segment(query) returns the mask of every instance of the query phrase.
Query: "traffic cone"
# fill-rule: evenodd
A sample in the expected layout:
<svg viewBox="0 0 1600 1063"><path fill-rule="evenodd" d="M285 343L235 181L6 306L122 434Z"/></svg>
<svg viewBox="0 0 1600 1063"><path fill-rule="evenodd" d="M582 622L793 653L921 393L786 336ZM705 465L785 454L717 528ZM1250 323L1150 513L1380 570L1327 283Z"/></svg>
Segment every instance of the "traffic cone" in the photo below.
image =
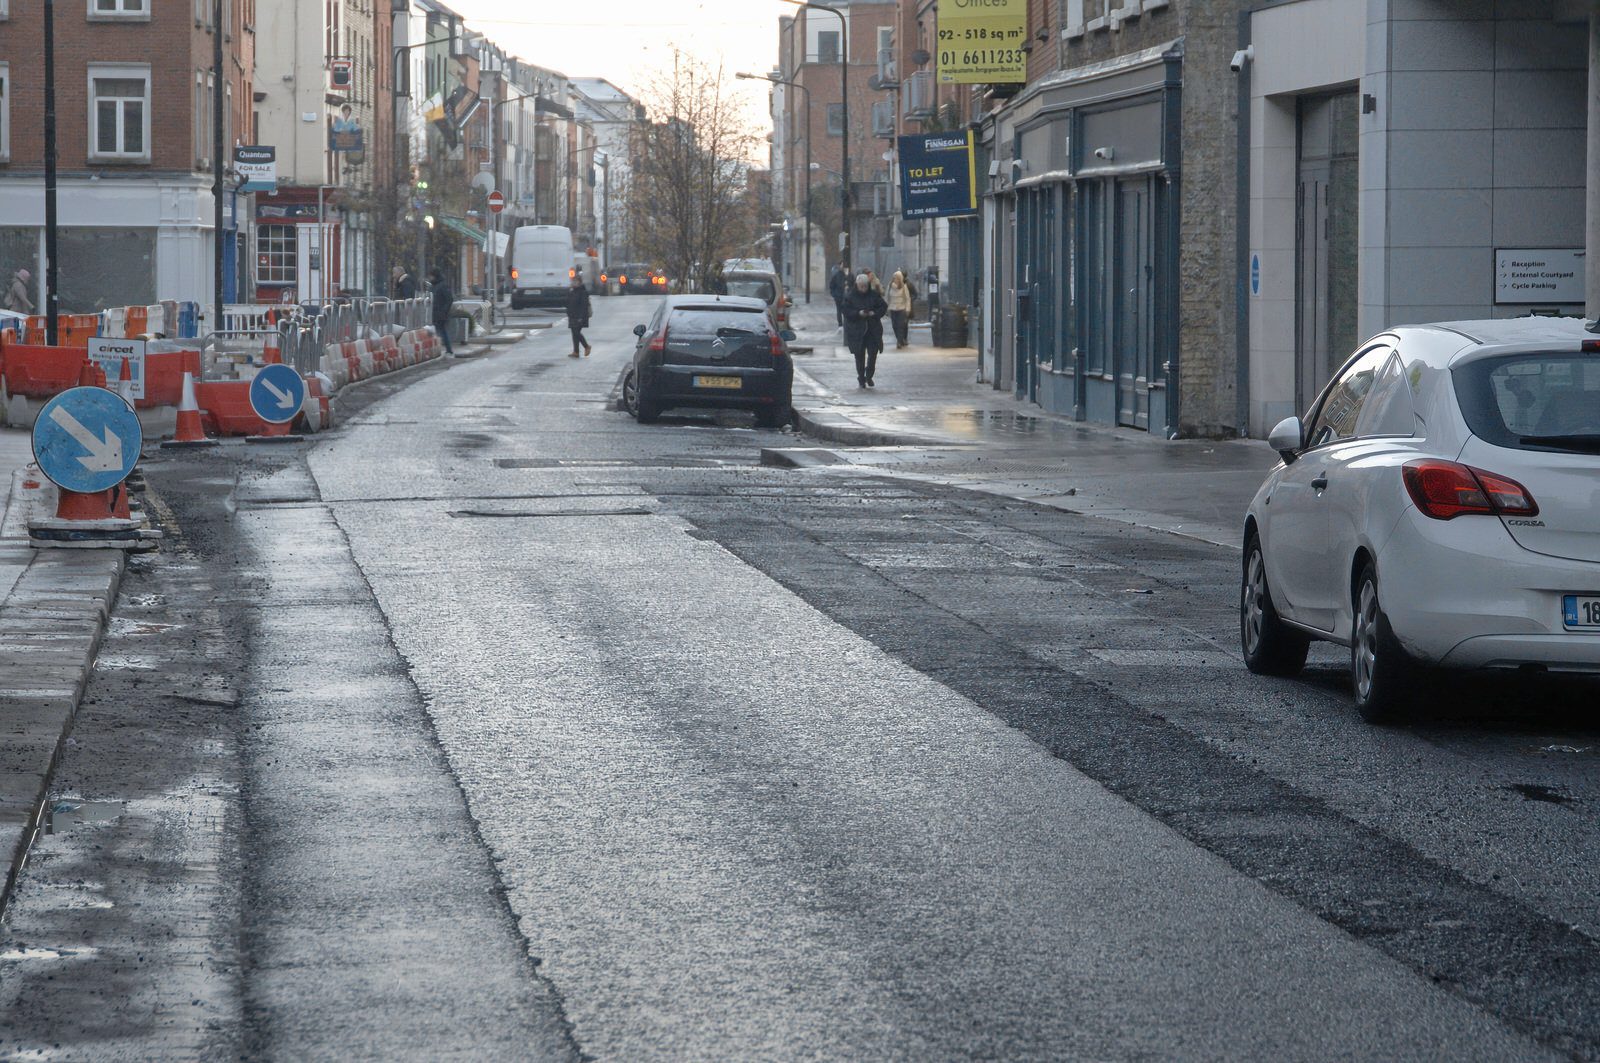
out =
<svg viewBox="0 0 1600 1063"><path fill-rule="evenodd" d="M199 407L196 400L192 373L184 372L183 377L183 391L176 417L176 433L174 438L160 444L164 448L189 448L212 447L218 445L216 441L205 436Z"/></svg>
<svg viewBox="0 0 1600 1063"><path fill-rule="evenodd" d="M262 364L266 365L275 364L282 364L281 348L279 338L275 335L265 340L262 358Z"/></svg>
<svg viewBox="0 0 1600 1063"><path fill-rule="evenodd" d="M135 403L130 359L125 356L121 359L121 365L118 384L116 390L118 395L132 408Z"/></svg>

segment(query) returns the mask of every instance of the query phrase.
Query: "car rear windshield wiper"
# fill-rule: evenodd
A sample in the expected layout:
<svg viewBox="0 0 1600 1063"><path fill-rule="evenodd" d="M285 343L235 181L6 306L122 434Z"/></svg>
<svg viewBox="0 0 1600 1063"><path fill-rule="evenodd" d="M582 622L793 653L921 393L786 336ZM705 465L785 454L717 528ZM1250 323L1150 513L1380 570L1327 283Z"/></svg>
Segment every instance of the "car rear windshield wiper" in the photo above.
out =
<svg viewBox="0 0 1600 1063"><path fill-rule="evenodd" d="M1600 453L1600 432L1591 434L1574 434L1521 437L1520 442L1524 445L1564 449L1587 453Z"/></svg>

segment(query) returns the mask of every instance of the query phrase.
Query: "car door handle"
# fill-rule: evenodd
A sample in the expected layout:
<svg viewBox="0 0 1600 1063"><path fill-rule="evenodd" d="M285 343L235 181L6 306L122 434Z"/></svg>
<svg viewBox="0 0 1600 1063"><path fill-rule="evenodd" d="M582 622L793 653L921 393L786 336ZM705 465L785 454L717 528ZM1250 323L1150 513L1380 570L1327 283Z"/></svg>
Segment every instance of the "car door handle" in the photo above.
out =
<svg viewBox="0 0 1600 1063"><path fill-rule="evenodd" d="M1329 482L1326 476L1320 476L1311 480L1310 484L1313 489L1317 491L1324 491L1328 488Z"/></svg>

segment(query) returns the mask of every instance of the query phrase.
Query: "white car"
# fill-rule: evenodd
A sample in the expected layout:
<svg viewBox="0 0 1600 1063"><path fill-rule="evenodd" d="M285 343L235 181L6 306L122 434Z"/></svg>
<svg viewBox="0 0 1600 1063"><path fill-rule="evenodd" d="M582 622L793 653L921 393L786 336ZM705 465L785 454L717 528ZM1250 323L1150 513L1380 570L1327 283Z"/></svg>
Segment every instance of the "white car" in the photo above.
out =
<svg viewBox="0 0 1600 1063"><path fill-rule="evenodd" d="M1284 460L1269 475L1247 511L1241 600L1241 638L1246 664L1256 674L1289 675L1302 669L1311 639L1350 646L1356 707L1367 720L1379 722L1403 710L1422 668L1515 668L1600 673L1600 336L1574 319L1524 318L1395 328L1367 342L1338 372L1303 423L1297 417L1282 421L1268 439Z"/></svg>

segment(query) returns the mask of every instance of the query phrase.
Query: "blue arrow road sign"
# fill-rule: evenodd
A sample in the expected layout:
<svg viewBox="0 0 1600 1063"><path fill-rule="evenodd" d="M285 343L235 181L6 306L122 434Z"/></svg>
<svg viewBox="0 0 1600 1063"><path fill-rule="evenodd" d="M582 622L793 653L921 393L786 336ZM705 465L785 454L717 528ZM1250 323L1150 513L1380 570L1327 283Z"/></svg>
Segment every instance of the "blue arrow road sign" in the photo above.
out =
<svg viewBox="0 0 1600 1063"><path fill-rule="evenodd" d="M32 432L34 456L42 472L62 489L83 493L101 492L116 486L131 473L140 455L142 432L136 413L122 398L107 389L96 387L75 387L54 397L42 409Z"/></svg>
<svg viewBox="0 0 1600 1063"><path fill-rule="evenodd" d="M272 364L262 368L253 379L249 391L250 402L256 415L268 423L277 424L290 422L301 410L305 396L305 384L299 373L290 366L283 364Z"/></svg>

